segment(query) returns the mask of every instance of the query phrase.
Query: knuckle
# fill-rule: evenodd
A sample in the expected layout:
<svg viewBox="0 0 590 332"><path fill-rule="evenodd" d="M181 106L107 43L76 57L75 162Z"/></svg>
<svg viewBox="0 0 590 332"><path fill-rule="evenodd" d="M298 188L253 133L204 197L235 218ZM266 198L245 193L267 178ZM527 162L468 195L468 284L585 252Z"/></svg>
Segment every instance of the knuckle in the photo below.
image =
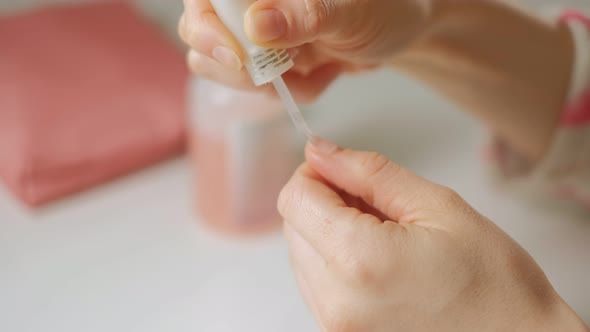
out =
<svg viewBox="0 0 590 332"><path fill-rule="evenodd" d="M388 158L376 152L368 152L362 161L361 164L362 169L366 172L366 176L369 178L374 178L381 175L389 166L390 162Z"/></svg>
<svg viewBox="0 0 590 332"><path fill-rule="evenodd" d="M367 203L374 205L377 198L375 195L375 188L381 186L384 181L389 181L396 176L401 168L399 165L393 163L386 157L376 152L371 152L366 154L365 158L361 163L362 175L370 185L368 188L374 188L366 192L364 196L368 199Z"/></svg>
<svg viewBox="0 0 590 332"><path fill-rule="evenodd" d="M316 35L320 33L322 29L322 27L328 16L330 6L330 2L325 0L305 0L305 15L303 23L303 28L306 34L312 35Z"/></svg>
<svg viewBox="0 0 590 332"><path fill-rule="evenodd" d="M362 285L367 286L374 285L378 279L376 274L367 261L357 254L348 252L339 255L336 262L343 276L351 283L355 285Z"/></svg>
<svg viewBox="0 0 590 332"><path fill-rule="evenodd" d="M216 21L218 19L215 13L204 12L206 13L201 13L192 18L185 13L179 24L179 33L184 42L193 48L208 55L208 50L204 49L205 39L210 38L211 28L215 26Z"/></svg>
<svg viewBox="0 0 590 332"><path fill-rule="evenodd" d="M392 162L385 156L376 152L368 152L364 157L360 164L362 174L361 175L364 180L369 184L363 194L363 196L368 204L373 206L377 204L385 207L389 207L395 203L395 197L387 197L385 202L383 197L378 197L378 190L384 186L384 184L399 178L400 174L403 174L401 166Z"/></svg>
<svg viewBox="0 0 590 332"><path fill-rule="evenodd" d="M196 24L194 25L199 26L203 29L207 28L208 27L215 27L219 21L219 18L215 12L207 11L205 11L200 13L197 17Z"/></svg>
<svg viewBox="0 0 590 332"><path fill-rule="evenodd" d="M369 248L365 241L376 243L379 237L369 238L365 237L359 238L359 227L351 227L345 230L341 230L339 238L333 245L335 249L333 255L326 257L328 265L331 265L335 272L342 276L344 281L353 286L358 286L367 289L374 289L381 286L385 283L389 282L387 278L387 269L392 266L389 261L388 264L376 263L375 257L375 252ZM367 214L361 214L355 218L355 222L361 224L365 223L364 218L373 217Z"/></svg>
<svg viewBox="0 0 590 332"><path fill-rule="evenodd" d="M439 200L444 208L448 208L453 209L464 204L463 198L455 191L447 187L442 187L437 194Z"/></svg>
<svg viewBox="0 0 590 332"><path fill-rule="evenodd" d="M185 19L184 27L182 28L183 34L183 40L190 46L196 49L199 49L200 41L199 31L198 25L193 22L187 22L188 19Z"/></svg>
<svg viewBox="0 0 590 332"><path fill-rule="evenodd" d="M279 212L283 218L287 218L291 211L297 209L297 206L301 200L302 195L302 191L301 186L303 185L301 179L295 176L283 187L283 188L279 194L277 205Z"/></svg>

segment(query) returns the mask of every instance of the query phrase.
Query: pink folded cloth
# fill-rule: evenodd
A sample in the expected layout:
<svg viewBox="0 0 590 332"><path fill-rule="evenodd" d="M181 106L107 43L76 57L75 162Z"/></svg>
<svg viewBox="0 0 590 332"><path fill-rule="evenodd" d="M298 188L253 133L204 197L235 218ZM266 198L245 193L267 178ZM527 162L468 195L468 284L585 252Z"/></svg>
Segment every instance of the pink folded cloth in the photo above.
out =
<svg viewBox="0 0 590 332"><path fill-rule="evenodd" d="M0 177L17 196L28 205L36 206L95 185L117 176L180 153L184 147L185 105L185 84L188 75L182 53L131 6L121 1L111 1L73 7L46 8L19 16L0 18Z"/></svg>

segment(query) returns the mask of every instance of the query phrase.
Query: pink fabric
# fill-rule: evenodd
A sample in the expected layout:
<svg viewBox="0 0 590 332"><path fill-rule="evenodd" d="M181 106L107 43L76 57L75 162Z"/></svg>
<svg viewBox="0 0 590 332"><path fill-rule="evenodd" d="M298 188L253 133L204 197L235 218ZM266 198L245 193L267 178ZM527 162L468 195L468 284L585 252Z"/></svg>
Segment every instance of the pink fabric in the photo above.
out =
<svg viewBox="0 0 590 332"><path fill-rule="evenodd" d="M95 185L117 176L171 156L182 151L184 139L184 94L187 72L182 54L130 6L120 0L73 7L50 8L19 16L0 18L0 177L26 204L35 206Z"/></svg>

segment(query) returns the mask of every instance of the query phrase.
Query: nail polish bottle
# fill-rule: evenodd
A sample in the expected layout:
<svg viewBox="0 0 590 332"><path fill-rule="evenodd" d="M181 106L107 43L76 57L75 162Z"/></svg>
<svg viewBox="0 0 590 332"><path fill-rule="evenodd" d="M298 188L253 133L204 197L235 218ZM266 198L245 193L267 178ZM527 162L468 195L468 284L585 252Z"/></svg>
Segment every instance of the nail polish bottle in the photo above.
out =
<svg viewBox="0 0 590 332"><path fill-rule="evenodd" d="M280 101L264 93L236 90L213 82L198 78L192 78L189 87L191 124L189 128L191 162L194 176L195 206L201 220L215 229L230 233L245 234L258 233L277 228L282 223L275 206L279 192L292 174L300 160L301 145L297 141L297 136Z"/></svg>

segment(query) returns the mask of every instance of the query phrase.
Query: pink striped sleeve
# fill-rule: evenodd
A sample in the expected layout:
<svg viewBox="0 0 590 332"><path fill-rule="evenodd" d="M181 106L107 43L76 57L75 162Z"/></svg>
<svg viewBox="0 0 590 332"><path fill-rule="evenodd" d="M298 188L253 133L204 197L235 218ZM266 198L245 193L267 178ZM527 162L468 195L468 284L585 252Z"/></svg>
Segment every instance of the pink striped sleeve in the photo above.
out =
<svg viewBox="0 0 590 332"><path fill-rule="evenodd" d="M570 26L576 43L576 61L574 71L580 78L572 80L572 85L568 102L565 108L560 121L561 125L565 127L578 127L590 125L590 83L588 77L590 76L588 62L590 62L590 18L577 11L571 10L567 10L561 15L560 20Z"/></svg>
<svg viewBox="0 0 590 332"><path fill-rule="evenodd" d="M491 147L489 155L500 171L506 176L527 174L531 178L548 186L559 194L577 201L590 209L590 17L574 10L565 10L560 16L560 21L568 25L571 31L575 45L575 55L574 64L568 97L562 113L551 149L542 162L537 165L530 165L501 140L495 139Z"/></svg>

